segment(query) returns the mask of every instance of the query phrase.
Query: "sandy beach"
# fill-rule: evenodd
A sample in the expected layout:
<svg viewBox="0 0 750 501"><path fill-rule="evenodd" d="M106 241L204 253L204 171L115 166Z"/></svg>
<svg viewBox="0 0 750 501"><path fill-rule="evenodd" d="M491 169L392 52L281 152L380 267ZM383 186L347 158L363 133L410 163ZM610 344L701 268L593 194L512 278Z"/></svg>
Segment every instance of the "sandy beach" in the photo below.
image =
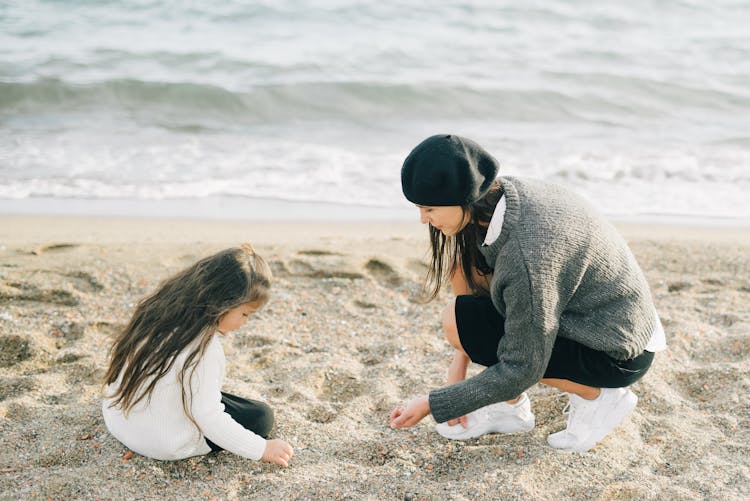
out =
<svg viewBox="0 0 750 501"><path fill-rule="evenodd" d="M658 355L651 371L632 388L641 400L631 418L587 454L566 453L547 447L546 436L565 427L565 395L537 384L529 392L538 425L532 432L509 436L491 435L464 442L449 442L435 433L431 416L409 431L390 430L386 420L392 408L443 384L452 351L441 335L439 313L449 294L427 305L417 302L428 244L426 230L416 222L267 222L65 217L0 216L0 499L458 499L738 500L750 498L750 236L748 228L620 225L649 280L667 335L669 350ZM271 263L275 278L271 301L247 326L224 340L227 362L226 391L267 401L276 411L275 436L289 441L297 452L289 468L248 460L225 452L166 463L131 454L106 431L100 412L101 383L112 337L129 318L135 303L167 276L207 254L247 240Z"/></svg>

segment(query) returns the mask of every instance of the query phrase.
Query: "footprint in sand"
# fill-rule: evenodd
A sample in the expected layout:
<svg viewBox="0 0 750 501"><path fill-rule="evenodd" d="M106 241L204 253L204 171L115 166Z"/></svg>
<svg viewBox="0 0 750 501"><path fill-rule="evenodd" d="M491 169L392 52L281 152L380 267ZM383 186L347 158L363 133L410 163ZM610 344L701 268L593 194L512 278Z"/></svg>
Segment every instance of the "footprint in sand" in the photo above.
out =
<svg viewBox="0 0 750 501"><path fill-rule="evenodd" d="M717 361L726 362L741 362L750 359L750 338L746 333L750 331L750 324L735 324L745 328L732 329L732 331L741 332L746 332L735 335L731 335L718 340L713 343L706 349L699 352L694 355L694 359L706 362L713 362Z"/></svg>
<svg viewBox="0 0 750 501"><path fill-rule="evenodd" d="M370 259L365 265L365 267L372 277L382 286L391 288L400 286L402 283L402 278L393 268L393 267L386 263L377 259Z"/></svg>
<svg viewBox="0 0 750 501"><path fill-rule="evenodd" d="M70 352L62 355L55 359L55 364L66 364L74 362L88 357L88 355L81 354L77 353Z"/></svg>
<svg viewBox="0 0 750 501"><path fill-rule="evenodd" d="M416 260L410 260L407 265L408 269L421 277L425 276L429 270L429 266L424 261Z"/></svg>
<svg viewBox="0 0 750 501"><path fill-rule="evenodd" d="M363 278L363 275L360 273L348 271L341 270L321 269L317 269L312 272L305 275L310 278L323 279L347 279L351 280Z"/></svg>
<svg viewBox="0 0 750 501"><path fill-rule="evenodd" d="M350 459L363 466L369 467L376 466L384 466L390 459L399 458L404 454L398 447L390 447L377 440L366 440L357 442L352 446L346 446L337 451L337 455Z"/></svg>
<svg viewBox="0 0 750 501"><path fill-rule="evenodd" d="M562 412L566 403L562 395L554 393L552 394L542 394L536 395L531 399L532 403L532 409L537 421L540 425L549 427L553 432L565 427L565 418Z"/></svg>
<svg viewBox="0 0 750 501"><path fill-rule="evenodd" d="M668 285L668 292L672 293L681 291L690 288L692 284L689 282L682 281L678 282L673 282L669 284Z"/></svg>
<svg viewBox="0 0 750 501"><path fill-rule="evenodd" d="M69 365L64 365L65 369L64 371L67 382L71 385L90 384L100 384L104 376L104 370L94 364L74 363Z"/></svg>
<svg viewBox="0 0 750 501"><path fill-rule="evenodd" d="M34 355L28 339L17 335L0 336L0 367L10 367L30 358Z"/></svg>
<svg viewBox="0 0 750 501"><path fill-rule="evenodd" d="M306 261L296 259L286 263L285 267L291 275L304 276L304 277L320 279L338 278L345 279L356 279L363 278L362 274L357 272L344 270L339 268L330 267L317 267Z"/></svg>
<svg viewBox="0 0 750 501"><path fill-rule="evenodd" d="M82 292L87 293L98 292L104 289L104 286L99 283L92 275L83 271L76 271L71 273L61 274L66 277L67 277L74 288Z"/></svg>
<svg viewBox="0 0 750 501"><path fill-rule="evenodd" d="M711 325L724 327L728 328L742 321L742 317L736 314L731 313L717 312L709 312L709 319L708 321Z"/></svg>
<svg viewBox="0 0 750 501"><path fill-rule="evenodd" d="M308 411L307 416L307 420L317 423L321 423L321 424L330 422L336 419L338 413L334 410L329 407L322 405L315 405Z"/></svg>
<svg viewBox="0 0 750 501"><path fill-rule="evenodd" d="M50 303L66 306L75 306L79 304L79 299L72 293L68 291L59 289L51 289L47 290L38 290L31 294L23 298L24 299L34 301Z"/></svg>
<svg viewBox="0 0 750 501"><path fill-rule="evenodd" d="M9 402L7 406L6 418L12 422L23 423L31 422L36 418L38 418L38 408L33 408L25 404L17 402Z"/></svg>
<svg viewBox="0 0 750 501"><path fill-rule="evenodd" d="M93 322L88 324L86 328L90 332L95 335L102 335L111 338L113 338L125 329L125 324L117 323L113 323L105 321L100 321L98 322Z"/></svg>
<svg viewBox="0 0 750 501"><path fill-rule="evenodd" d="M266 346L274 343L276 341L270 338L261 336L254 335L247 337L243 344L247 347L256 348Z"/></svg>
<svg viewBox="0 0 750 501"><path fill-rule="evenodd" d="M287 266L291 274L296 275L307 275L314 272L315 270L312 265L305 261L297 259L290 261Z"/></svg>
<svg viewBox="0 0 750 501"><path fill-rule="evenodd" d="M54 325L52 329L49 333L51 337L60 338L70 342L76 341L83 337L85 332L85 325L81 323L67 321L65 322Z"/></svg>
<svg viewBox="0 0 750 501"><path fill-rule="evenodd" d="M301 255L316 256L340 256L343 254L324 250L311 249L307 250L301 250L297 253Z"/></svg>
<svg viewBox="0 0 750 501"><path fill-rule="evenodd" d="M60 289L40 289L30 284L14 282L6 282L0 285L0 304L15 301L32 301L57 304L67 306L75 306L79 304L79 299L72 293L68 291Z"/></svg>
<svg viewBox="0 0 750 501"><path fill-rule="evenodd" d="M378 305L369 302L358 300L356 300L352 303L359 308L367 310L374 309L378 308Z"/></svg>
<svg viewBox="0 0 750 501"><path fill-rule="evenodd" d="M274 277L286 277L291 275L291 270L287 266L282 260L273 260L268 263L272 273Z"/></svg>
<svg viewBox="0 0 750 501"><path fill-rule="evenodd" d="M41 283L67 285L80 292L85 293L95 293L104 289L104 286L97 281L92 275L84 271L62 272L46 270L39 270L33 273L36 278L41 278ZM31 284L28 284L27 287L35 287ZM19 284L22 289L24 284ZM62 278L62 284L60 281Z"/></svg>
<svg viewBox="0 0 750 501"><path fill-rule="evenodd" d="M6 377L0 378L0 401L20 396L29 391L33 390L35 386L33 378L28 376L22 377Z"/></svg>
<svg viewBox="0 0 750 501"><path fill-rule="evenodd" d="M599 501L617 501L625 499L646 499L652 497L652 492L648 487L635 482L618 482L605 486L605 487L598 497Z"/></svg>
<svg viewBox="0 0 750 501"><path fill-rule="evenodd" d="M43 468L49 468L62 466L66 468L73 468L82 466L91 460L91 455L84 447L73 447L64 449L56 450L45 453L38 457L36 463ZM66 485L57 485L45 482L43 487L46 491L45 498L49 499L58 498L65 498L70 499L78 497L76 494L81 491L79 489L71 488Z"/></svg>
<svg viewBox="0 0 750 501"><path fill-rule="evenodd" d="M361 395L364 389L363 384L353 375L345 372L337 371L328 371L325 376L320 397L325 400L333 402L348 402Z"/></svg>
<svg viewBox="0 0 750 501"><path fill-rule="evenodd" d="M720 407L724 405L733 405L731 399L737 397L736 392L743 394L747 391L743 386L742 382L747 380L747 373L729 365L721 367L678 372L675 374L677 386L685 398L691 401L710 402L716 407Z"/></svg>
<svg viewBox="0 0 750 501"><path fill-rule="evenodd" d="M397 345L388 343L386 343L376 346L360 347L358 350L359 354L359 358L362 364L368 366L374 366L385 362L401 351Z"/></svg>
<svg viewBox="0 0 750 501"><path fill-rule="evenodd" d="M79 246L78 244L70 243L54 243L42 245L32 250L30 254L36 255L40 255L44 253L51 252L63 251L68 250L75 248Z"/></svg>
<svg viewBox="0 0 750 501"><path fill-rule="evenodd" d="M673 412L675 408L674 404L665 398L653 392L647 394L639 395L638 407L643 414L647 414L665 416Z"/></svg>

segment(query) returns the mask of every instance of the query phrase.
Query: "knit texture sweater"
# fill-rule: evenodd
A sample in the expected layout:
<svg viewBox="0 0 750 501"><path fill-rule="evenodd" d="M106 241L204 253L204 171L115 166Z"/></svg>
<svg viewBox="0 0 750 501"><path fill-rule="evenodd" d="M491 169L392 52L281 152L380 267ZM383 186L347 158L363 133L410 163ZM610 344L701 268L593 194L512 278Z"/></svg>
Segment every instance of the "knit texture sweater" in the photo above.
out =
<svg viewBox="0 0 750 501"><path fill-rule="evenodd" d="M633 358L643 351L654 330L656 319L651 295L646 279L623 238L612 225L584 200L568 190L544 182L508 177L500 177L507 205L500 235L491 245L480 247L480 251L494 271L490 286L491 299L496 309L505 319L503 336L497 348L498 363L467 380L430 392L429 399L431 412L438 423L453 419L490 404L515 398L542 378L549 361L556 336L562 336L621 360Z"/></svg>
<svg viewBox="0 0 750 501"><path fill-rule="evenodd" d="M225 372L225 355L218 335L214 335L192 374L189 369L191 394L190 409L198 427L190 421L184 411L182 401L182 387L177 376L184 366L187 355L195 346L190 345L178 355L172 367L157 383L150 397L140 401L126 415L119 406L110 406L112 399L105 397L102 407L105 424L112 435L128 448L142 455L161 460L175 460L209 453L211 450L205 439L209 439L221 448L247 458L260 460L265 450L266 440L236 422L223 408L221 390ZM108 387L109 393L116 390L120 382L119 377L117 382Z"/></svg>

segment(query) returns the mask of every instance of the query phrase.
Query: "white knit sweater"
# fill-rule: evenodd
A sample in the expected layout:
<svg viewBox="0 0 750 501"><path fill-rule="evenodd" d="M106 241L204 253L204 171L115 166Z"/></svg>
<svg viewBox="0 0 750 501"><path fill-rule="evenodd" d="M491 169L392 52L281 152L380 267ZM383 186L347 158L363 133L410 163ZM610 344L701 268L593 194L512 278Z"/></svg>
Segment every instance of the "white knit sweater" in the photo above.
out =
<svg viewBox="0 0 750 501"><path fill-rule="evenodd" d="M111 434L131 450L145 456L161 460L176 460L207 453L211 451L205 439L209 439L221 448L247 458L259 460L265 451L266 440L243 427L224 411L220 393L225 371L225 355L218 335L214 335L197 365L191 379L192 385L191 413L198 425L199 429L191 422L184 412L182 402L182 391L178 376L192 347L188 347L179 354L171 369L157 382L150 399L144 398L126 416L119 407L110 407L111 399L105 398L103 402L103 414L106 425ZM106 395L116 390L120 381L119 377L117 382L107 388Z"/></svg>

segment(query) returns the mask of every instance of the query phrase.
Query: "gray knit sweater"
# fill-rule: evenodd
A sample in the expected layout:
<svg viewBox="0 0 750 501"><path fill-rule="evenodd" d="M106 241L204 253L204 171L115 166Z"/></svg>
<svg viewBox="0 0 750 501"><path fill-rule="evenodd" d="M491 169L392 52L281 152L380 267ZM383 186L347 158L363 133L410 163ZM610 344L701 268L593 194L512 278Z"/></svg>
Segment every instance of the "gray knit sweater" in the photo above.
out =
<svg viewBox="0 0 750 501"><path fill-rule="evenodd" d="M515 178L499 178L504 190L507 206L500 236L496 242L479 248L494 271L490 286L492 303L505 319L505 333L497 347L498 363L469 379L431 392L429 396L430 410L438 423L461 416L486 405L515 398L543 377L556 336L570 339L619 359L630 359L644 350L655 327L656 320L648 284L633 255L617 230L580 197L565 189L542 182Z"/></svg>

